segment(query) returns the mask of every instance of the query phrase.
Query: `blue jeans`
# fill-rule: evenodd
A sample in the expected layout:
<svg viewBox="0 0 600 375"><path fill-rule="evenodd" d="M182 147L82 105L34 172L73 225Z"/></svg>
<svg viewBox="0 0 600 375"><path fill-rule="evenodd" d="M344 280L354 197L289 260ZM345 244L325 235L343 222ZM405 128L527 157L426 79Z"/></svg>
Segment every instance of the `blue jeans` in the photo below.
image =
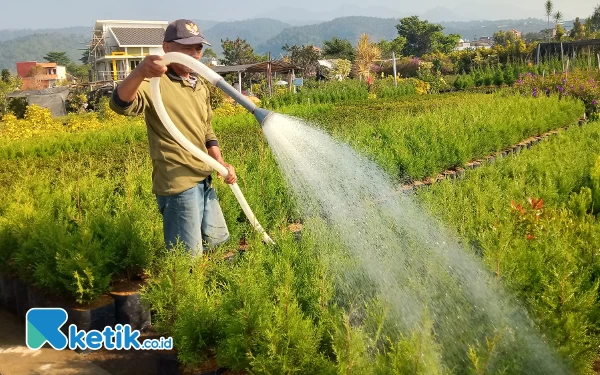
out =
<svg viewBox="0 0 600 375"><path fill-rule="evenodd" d="M229 232L220 206L215 191L212 187L212 178L210 176L192 188L172 196L164 196L156 195L159 209L163 217L164 238L166 246L170 249L176 244L178 240L186 245L193 255L201 255L203 251L213 248L229 240Z"/></svg>

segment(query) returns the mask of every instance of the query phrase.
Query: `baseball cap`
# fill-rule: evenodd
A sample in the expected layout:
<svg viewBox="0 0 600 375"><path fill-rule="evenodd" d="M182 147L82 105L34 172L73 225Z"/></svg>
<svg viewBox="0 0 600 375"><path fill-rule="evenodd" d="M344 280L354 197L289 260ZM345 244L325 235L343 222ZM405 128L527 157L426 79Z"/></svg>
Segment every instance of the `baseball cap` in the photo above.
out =
<svg viewBox="0 0 600 375"><path fill-rule="evenodd" d="M192 44L203 44L211 46L209 42L205 40L198 27L193 21L185 19L181 19L174 21L167 26L164 36L164 42L175 42L181 44L191 45Z"/></svg>

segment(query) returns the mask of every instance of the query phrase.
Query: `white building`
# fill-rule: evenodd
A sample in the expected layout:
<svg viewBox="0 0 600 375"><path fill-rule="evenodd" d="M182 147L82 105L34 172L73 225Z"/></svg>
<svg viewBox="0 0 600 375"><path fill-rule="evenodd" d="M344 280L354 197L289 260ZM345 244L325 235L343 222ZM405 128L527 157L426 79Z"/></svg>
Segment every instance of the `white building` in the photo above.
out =
<svg viewBox="0 0 600 375"><path fill-rule="evenodd" d="M455 51L460 51L467 50L471 48L471 44L469 41L465 41L462 39L460 39L457 47L454 48Z"/></svg>
<svg viewBox="0 0 600 375"><path fill-rule="evenodd" d="M168 21L144 21L122 20L98 20L95 24L92 41L90 45L90 61L94 75L93 79L99 81L118 81L124 79L142 60L147 54L155 54L160 55L164 54L162 44L165 30L168 25Z"/></svg>

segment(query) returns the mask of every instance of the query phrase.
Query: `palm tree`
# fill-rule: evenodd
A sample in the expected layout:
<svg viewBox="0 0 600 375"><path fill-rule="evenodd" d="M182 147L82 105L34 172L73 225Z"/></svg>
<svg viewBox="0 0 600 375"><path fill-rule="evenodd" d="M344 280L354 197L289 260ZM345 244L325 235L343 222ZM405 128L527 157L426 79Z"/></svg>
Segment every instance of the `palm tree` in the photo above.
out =
<svg viewBox="0 0 600 375"><path fill-rule="evenodd" d="M557 25L561 22L562 22L563 18L563 14L559 11L557 11L553 16L553 18L555 22Z"/></svg>
<svg viewBox="0 0 600 375"><path fill-rule="evenodd" d="M550 29L550 17L552 14L553 8L553 4L551 0L547 0L545 4L545 9L548 20L548 27L546 31L547 35L548 41L550 41L550 37L549 37L548 33Z"/></svg>

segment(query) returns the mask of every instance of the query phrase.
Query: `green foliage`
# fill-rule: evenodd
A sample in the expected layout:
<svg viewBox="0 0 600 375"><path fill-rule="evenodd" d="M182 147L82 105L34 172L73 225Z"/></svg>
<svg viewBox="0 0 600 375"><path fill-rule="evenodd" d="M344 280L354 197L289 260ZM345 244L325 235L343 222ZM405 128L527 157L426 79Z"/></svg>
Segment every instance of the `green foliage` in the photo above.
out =
<svg viewBox="0 0 600 375"><path fill-rule="evenodd" d="M429 53L438 51L448 53L456 46L460 37L459 35L451 34L447 36L442 33L443 27L437 24L431 24L425 20L421 20L416 16L402 18L396 27L399 35L407 40L402 53L407 56L415 56L419 57Z"/></svg>
<svg viewBox="0 0 600 375"><path fill-rule="evenodd" d="M71 62L70 58L68 57L66 52L49 52L43 57L46 61L56 63L57 65L66 66L70 64Z"/></svg>
<svg viewBox="0 0 600 375"><path fill-rule="evenodd" d="M381 50L381 57L385 59L392 57L392 52L395 53L396 58L400 57L403 51L406 44L406 38L402 36L398 36L392 40L388 41L383 39L377 44Z"/></svg>
<svg viewBox="0 0 600 375"><path fill-rule="evenodd" d="M323 44L322 54L324 58L329 59L343 59L351 61L355 60L354 59L354 48L350 42L346 39L341 39L334 37L330 40L324 41Z"/></svg>
<svg viewBox="0 0 600 375"><path fill-rule="evenodd" d="M361 102L336 105L336 111L323 111L322 107L298 109L292 108L286 112L315 122L335 137L349 143L382 165L387 172L403 180L421 179L425 177L434 177L446 168L465 165L469 161L503 149L528 137L576 122L583 112L583 105L577 101L542 97L537 99L520 97L505 97L501 95L470 95L444 96L428 95L423 101L438 101L415 113L414 104L408 103L381 104ZM364 108L370 108L368 117L364 115ZM409 111L416 114L408 117L405 111ZM415 100L422 106L421 100Z"/></svg>
<svg viewBox="0 0 600 375"><path fill-rule="evenodd" d="M220 62L226 65L238 65L254 63L263 60L260 56L255 55L254 50L250 44L246 40L239 38L232 40L228 38L221 40L221 44L223 51L224 58Z"/></svg>
<svg viewBox="0 0 600 375"><path fill-rule="evenodd" d="M203 57L206 58L217 58L217 54L215 53L213 49L209 48L208 48L204 50L203 51Z"/></svg>
<svg viewBox="0 0 600 375"><path fill-rule="evenodd" d="M506 158L468 173L465 178L458 181L439 184L419 194L429 207L474 246L473 251L481 256L490 269L522 300L526 302L532 316L554 344L563 358L568 358L578 373L592 373L592 366L597 356L599 306L597 300L600 263L594 251L600 244L600 225L597 218L592 212L593 191L597 188L600 131L596 122L582 128L574 127L556 137L514 157ZM481 370L492 345L476 350L479 360L474 362Z"/></svg>
<svg viewBox="0 0 600 375"><path fill-rule="evenodd" d="M497 45L507 46L515 42L517 38L515 34L509 31L507 31L499 30L498 32L494 33L493 38L494 44Z"/></svg>
<svg viewBox="0 0 600 375"><path fill-rule="evenodd" d="M343 80L347 78L351 72L352 65L350 60L341 59L333 60L333 65L334 65L333 69L329 70L328 74L328 78L331 79Z"/></svg>
<svg viewBox="0 0 600 375"><path fill-rule="evenodd" d="M80 82L88 82L89 78L89 74L91 67L90 65L84 64L77 64L73 62L70 62L66 67L67 72L72 75Z"/></svg>
<svg viewBox="0 0 600 375"><path fill-rule="evenodd" d="M0 116L3 116L8 110L10 101L7 97L8 94L19 89L22 83L20 78L17 76L11 76L9 72L3 70L2 75L2 80L0 80Z"/></svg>
<svg viewBox="0 0 600 375"><path fill-rule="evenodd" d="M304 45L300 46L296 45L290 46L286 44L286 45L281 48L289 54L290 62L295 65L301 67L301 72L297 72L305 77L310 77L315 75L317 70L319 66L318 62L319 56L318 52L310 45Z"/></svg>
<svg viewBox="0 0 600 375"><path fill-rule="evenodd" d="M584 38L584 28L582 23L581 22L579 17L576 17L575 21L574 22L573 27L570 32L569 37L574 40L579 40Z"/></svg>
<svg viewBox="0 0 600 375"><path fill-rule="evenodd" d="M344 81L330 81L324 82L315 81L314 83L306 82L304 87L298 88L299 92L295 93L286 92L274 95L273 97L263 100L263 105L268 108L277 109L286 106L296 104L307 104L334 103L351 100L367 99L368 94L367 85L363 82L355 80L346 80Z"/></svg>

